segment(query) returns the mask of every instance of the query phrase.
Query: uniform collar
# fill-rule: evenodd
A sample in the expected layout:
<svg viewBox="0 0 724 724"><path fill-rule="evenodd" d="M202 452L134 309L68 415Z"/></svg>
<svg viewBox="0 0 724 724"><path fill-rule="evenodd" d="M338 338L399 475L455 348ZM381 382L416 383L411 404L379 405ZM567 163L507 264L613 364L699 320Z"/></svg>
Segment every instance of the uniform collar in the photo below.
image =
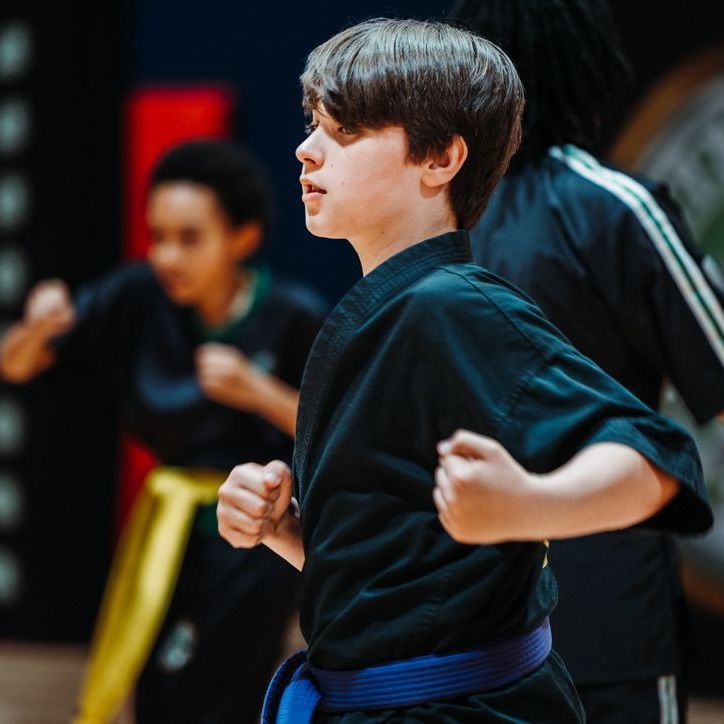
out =
<svg viewBox="0 0 724 724"><path fill-rule="evenodd" d="M301 504L303 498L302 483L306 478L308 464L337 364L344 350L367 320L391 298L437 267L472 261L467 230L457 230L431 238L407 248L384 262L358 281L342 299L330 315L318 335L309 356L301 385L294 462L297 487L295 491Z"/></svg>
<svg viewBox="0 0 724 724"><path fill-rule="evenodd" d="M415 244L399 252L378 266L357 282L341 301L338 307L344 307L346 312L354 317L372 310L380 301L391 293L404 288L431 269L442 265L458 263L467 263L472 261L469 236L467 230L457 230L436 236Z"/></svg>

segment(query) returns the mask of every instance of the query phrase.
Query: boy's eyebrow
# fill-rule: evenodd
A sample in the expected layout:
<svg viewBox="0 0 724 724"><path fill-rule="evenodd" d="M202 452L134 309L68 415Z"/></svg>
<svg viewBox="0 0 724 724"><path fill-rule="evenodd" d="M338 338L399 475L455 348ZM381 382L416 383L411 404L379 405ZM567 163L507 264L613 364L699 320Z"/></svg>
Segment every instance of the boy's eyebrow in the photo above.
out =
<svg viewBox="0 0 724 724"><path fill-rule="evenodd" d="M333 118L326 110L323 105L322 101L319 101L311 108L311 112L327 118Z"/></svg>

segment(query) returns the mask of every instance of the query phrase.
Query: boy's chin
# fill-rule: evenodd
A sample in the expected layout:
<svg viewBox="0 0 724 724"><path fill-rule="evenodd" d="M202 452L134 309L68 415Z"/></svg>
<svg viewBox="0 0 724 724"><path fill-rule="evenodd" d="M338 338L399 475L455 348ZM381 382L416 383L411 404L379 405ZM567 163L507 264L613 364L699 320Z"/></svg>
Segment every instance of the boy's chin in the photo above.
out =
<svg viewBox="0 0 724 724"><path fill-rule="evenodd" d="M165 293L168 298L173 304L181 306L189 306L194 305L197 301L198 294L194 293L194 291L187 288L162 284Z"/></svg>
<svg viewBox="0 0 724 724"><path fill-rule="evenodd" d="M331 225L326 223L314 216L307 215L305 218L306 226L307 230L313 235L320 238L337 239L342 239L347 237Z"/></svg>

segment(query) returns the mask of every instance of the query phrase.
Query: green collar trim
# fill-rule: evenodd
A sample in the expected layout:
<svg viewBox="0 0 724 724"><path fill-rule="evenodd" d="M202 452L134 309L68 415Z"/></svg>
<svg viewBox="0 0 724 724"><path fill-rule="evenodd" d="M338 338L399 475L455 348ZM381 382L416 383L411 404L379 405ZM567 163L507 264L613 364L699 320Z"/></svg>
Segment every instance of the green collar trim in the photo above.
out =
<svg viewBox="0 0 724 724"><path fill-rule="evenodd" d="M196 313L192 310L192 319L195 336L203 342L214 342L228 344L233 342L243 330L254 318L268 296L271 284L271 272L265 267L249 268L251 280L251 300L247 312L241 317L229 320L219 325L212 327L206 326Z"/></svg>

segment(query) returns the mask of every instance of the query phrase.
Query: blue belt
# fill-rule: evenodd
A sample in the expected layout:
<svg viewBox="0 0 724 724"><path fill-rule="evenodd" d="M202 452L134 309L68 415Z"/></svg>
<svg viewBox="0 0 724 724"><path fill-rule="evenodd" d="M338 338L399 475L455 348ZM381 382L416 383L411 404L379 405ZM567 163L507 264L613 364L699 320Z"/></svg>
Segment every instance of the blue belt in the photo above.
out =
<svg viewBox="0 0 724 724"><path fill-rule="evenodd" d="M551 635L549 622L546 618L535 630L517 637L493 642L472 650L451 654L427 655L350 671L330 671L311 666L305 652L299 652L286 661L275 674L267 690L262 715L262 724L309 724L318 706L326 712L392 709L484 692L516 681L539 667L547 658L551 649Z"/></svg>

